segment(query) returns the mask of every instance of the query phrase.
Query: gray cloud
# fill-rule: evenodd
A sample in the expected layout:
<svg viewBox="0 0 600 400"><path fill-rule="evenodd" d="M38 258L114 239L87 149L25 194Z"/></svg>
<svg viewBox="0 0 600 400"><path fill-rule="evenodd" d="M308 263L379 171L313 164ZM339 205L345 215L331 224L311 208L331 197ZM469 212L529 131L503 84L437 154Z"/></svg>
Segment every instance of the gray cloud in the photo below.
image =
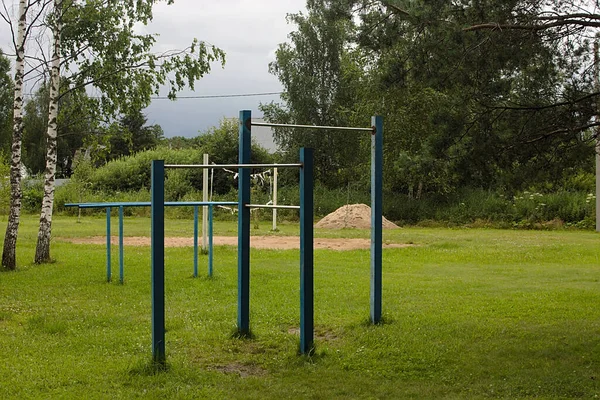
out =
<svg viewBox="0 0 600 400"><path fill-rule="evenodd" d="M179 95L209 95L251 93L281 91L281 86L275 77L268 73L268 66L279 43L286 42L288 33L295 27L287 24L286 14L305 10L305 0L225 0L215 1L177 0L171 6L161 2L155 6L154 20L149 26L138 28L144 32L158 34L156 49L157 52L188 47L194 37L212 44L226 51L226 64L224 69L214 63L211 73L196 83L195 92L185 91ZM161 124L167 136L194 136L210 127L218 124L222 117L236 117L240 109L251 109L254 115L259 116L258 103L278 100L278 96L213 99L182 99L172 102L165 100L155 100L145 111L149 123ZM0 47L8 49L10 42L10 31L5 24L0 24Z"/></svg>

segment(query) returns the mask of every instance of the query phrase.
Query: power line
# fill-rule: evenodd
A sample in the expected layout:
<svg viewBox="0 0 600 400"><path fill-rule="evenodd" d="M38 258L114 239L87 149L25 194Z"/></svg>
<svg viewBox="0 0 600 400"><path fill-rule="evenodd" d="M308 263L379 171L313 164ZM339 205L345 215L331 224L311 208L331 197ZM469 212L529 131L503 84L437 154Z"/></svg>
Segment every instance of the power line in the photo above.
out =
<svg viewBox="0 0 600 400"><path fill-rule="evenodd" d="M235 94L209 95L182 96L177 96L176 99L203 99L226 98L244 97L265 96L276 95L280 95L284 92L265 92L261 93L257 93ZM166 96L160 96L156 97L151 97L152 100L166 100L170 99Z"/></svg>
<svg viewBox="0 0 600 400"><path fill-rule="evenodd" d="M179 96L176 97L176 100L183 99L206 99L225 98L248 97L263 96L280 95L284 92L264 92L260 93L256 93L234 94L210 95ZM155 97L151 97L151 100L171 100L166 96L157 96ZM34 97L36 95L33 93L24 93L24 96L30 97ZM96 96L88 96L91 98L99 98Z"/></svg>

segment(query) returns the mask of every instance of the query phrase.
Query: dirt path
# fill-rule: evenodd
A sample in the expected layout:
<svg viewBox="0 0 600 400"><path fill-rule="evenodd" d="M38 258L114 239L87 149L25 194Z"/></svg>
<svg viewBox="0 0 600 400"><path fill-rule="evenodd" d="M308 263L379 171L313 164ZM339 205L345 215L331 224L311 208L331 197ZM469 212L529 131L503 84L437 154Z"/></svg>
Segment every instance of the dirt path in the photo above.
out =
<svg viewBox="0 0 600 400"><path fill-rule="evenodd" d="M352 238L353 239L341 238L314 238L314 244L316 249L348 250L363 249L370 249L370 239ZM251 247L259 249L299 249L299 237L291 236L251 236ZM193 246L193 237L167 237L165 240L165 247L189 247ZM82 238L69 239L67 238L57 238L57 240L66 241L78 244L106 244L106 237L102 236ZM124 237L124 246L150 246L150 237ZM214 245L224 245L237 246L238 238L231 236L214 236L213 241ZM388 243L384 243L382 248L401 248L415 246L410 244ZM118 246L118 237L111 237L111 243Z"/></svg>

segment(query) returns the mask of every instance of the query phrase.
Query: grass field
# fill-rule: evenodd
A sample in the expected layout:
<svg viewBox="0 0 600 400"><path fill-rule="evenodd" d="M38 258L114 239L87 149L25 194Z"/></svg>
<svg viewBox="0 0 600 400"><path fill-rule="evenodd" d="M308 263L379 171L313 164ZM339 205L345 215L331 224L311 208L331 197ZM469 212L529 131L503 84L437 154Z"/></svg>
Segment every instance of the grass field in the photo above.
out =
<svg viewBox="0 0 600 400"><path fill-rule="evenodd" d="M32 266L36 233L36 217L24 217L19 235L19 271L0 274L0 398L320 398L597 398L600 394L600 234L577 231L525 231L407 228L384 232L384 241L415 244L415 247L383 250L383 305L385 324L369 326L369 250L338 252L318 249L315 253L315 300L316 354L310 358L298 355L299 286L298 251L252 250L251 273L251 317L252 339L234 339L237 293L236 248L223 246L215 249L215 277L192 278L192 248L166 249L167 371L157 371L150 365L150 298L149 247L125 248L125 285L105 282L105 246L96 245L74 245L59 238L103 235L105 219L86 216L80 224L72 217L55 217L52 254L56 263ZM134 236L149 235L149 218L127 218L124 234ZM192 235L192 221L171 220L166 223L167 236ZM316 236L369 237L368 230L316 231ZM216 222L215 235L237 235L235 222ZM298 234L298 225L283 225L280 234ZM113 272L118 269L117 247L113 248ZM266 222L257 233L266 234L269 226ZM206 257L201 258L201 271L205 271ZM4 231L7 217L2 217L0 227Z"/></svg>

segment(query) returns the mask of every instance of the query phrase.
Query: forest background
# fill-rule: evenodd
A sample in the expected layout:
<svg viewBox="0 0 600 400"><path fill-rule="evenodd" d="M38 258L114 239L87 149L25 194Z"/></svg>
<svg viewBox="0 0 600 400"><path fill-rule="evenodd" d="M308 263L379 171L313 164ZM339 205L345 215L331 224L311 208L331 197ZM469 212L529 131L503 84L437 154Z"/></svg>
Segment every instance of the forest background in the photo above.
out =
<svg viewBox="0 0 600 400"><path fill-rule="evenodd" d="M332 1L307 1L307 12L287 16L296 27L288 42L280 45L270 69L285 87L281 102L261 105L265 119L272 122L344 126L368 126L371 114L384 116L384 214L394 222L416 224L487 224L505 227L544 228L570 226L593 229L595 218L594 148L597 135L598 91L594 45L600 20L595 1ZM66 80L59 107L57 177L72 178L69 184L57 188L55 208L62 213L65 202L149 199L149 160L159 158L172 162L200 162L203 153L209 153L213 162L237 162L237 121L227 120L194 138L166 137L160 126L148 126L142 108L131 107L115 117L98 112L85 90L72 90ZM279 151L272 154L256 145L253 150L254 161L275 162L296 161L298 147L314 147L317 179L316 210L321 216L346 203L369 203L370 136L332 132L301 132L279 129L274 132ZM26 102L24 115L23 162L32 178L24 184L23 210L39 213L43 186L35 176L44 172L49 89L41 84L35 96ZM0 56L0 148L4 155L0 177L7 177L12 127L12 83L9 60ZM197 173L176 171L167 178L168 200L199 199L202 181ZM236 184L232 175L215 174L213 192L215 198L234 199ZM281 174L280 198L292 205L297 199L296 176ZM8 212L8 184L2 184L1 213ZM270 198L267 184L254 191L265 203Z"/></svg>

